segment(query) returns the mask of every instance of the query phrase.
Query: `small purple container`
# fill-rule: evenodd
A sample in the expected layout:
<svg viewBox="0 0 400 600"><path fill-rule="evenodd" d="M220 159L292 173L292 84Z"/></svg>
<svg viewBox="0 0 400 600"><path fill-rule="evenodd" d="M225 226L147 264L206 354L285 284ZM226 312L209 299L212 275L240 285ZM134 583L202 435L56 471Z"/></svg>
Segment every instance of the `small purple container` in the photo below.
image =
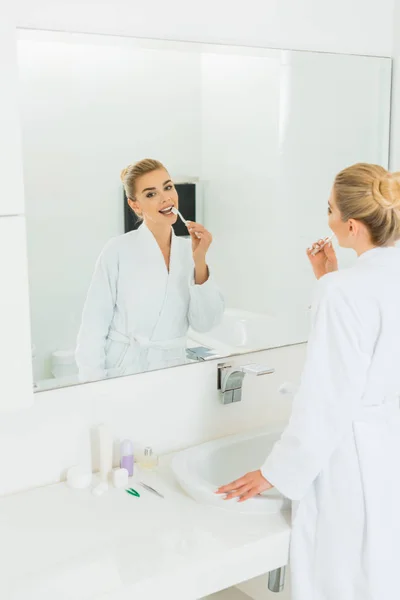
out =
<svg viewBox="0 0 400 600"><path fill-rule="evenodd" d="M121 454L120 467L126 469L128 472L130 478L133 474L134 468L134 464L133 445L130 439L125 439L121 444Z"/></svg>

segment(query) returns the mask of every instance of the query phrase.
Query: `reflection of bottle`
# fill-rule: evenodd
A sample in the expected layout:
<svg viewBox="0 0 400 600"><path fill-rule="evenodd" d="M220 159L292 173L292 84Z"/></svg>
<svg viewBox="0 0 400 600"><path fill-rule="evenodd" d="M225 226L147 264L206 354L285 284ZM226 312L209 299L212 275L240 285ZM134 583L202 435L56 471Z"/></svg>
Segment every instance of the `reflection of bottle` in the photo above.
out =
<svg viewBox="0 0 400 600"><path fill-rule="evenodd" d="M158 465L158 456L154 454L152 448L150 447L146 447L144 451L144 454L142 459L140 463L140 467L144 469L150 470L155 469Z"/></svg>
<svg viewBox="0 0 400 600"><path fill-rule="evenodd" d="M121 447L121 456L120 467L127 470L130 478L133 474L134 466L134 462L133 447L132 443L128 438L122 442Z"/></svg>

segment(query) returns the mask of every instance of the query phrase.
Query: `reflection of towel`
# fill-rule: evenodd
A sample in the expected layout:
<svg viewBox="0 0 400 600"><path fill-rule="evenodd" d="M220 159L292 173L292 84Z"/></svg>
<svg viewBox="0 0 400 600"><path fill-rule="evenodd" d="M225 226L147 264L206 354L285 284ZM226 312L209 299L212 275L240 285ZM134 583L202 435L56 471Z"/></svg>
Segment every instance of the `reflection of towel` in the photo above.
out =
<svg viewBox="0 0 400 600"><path fill-rule="evenodd" d="M193 360L204 361L209 358L218 356L212 349L204 346L199 346L186 349L186 354L189 359Z"/></svg>
<svg viewBox="0 0 400 600"><path fill-rule="evenodd" d="M134 334L129 336L112 329L110 329L108 335L108 339L116 342L123 343L128 345L133 344L138 344L142 347L152 349L167 350L184 347L186 342L186 336L172 339L158 341L154 341L142 336Z"/></svg>

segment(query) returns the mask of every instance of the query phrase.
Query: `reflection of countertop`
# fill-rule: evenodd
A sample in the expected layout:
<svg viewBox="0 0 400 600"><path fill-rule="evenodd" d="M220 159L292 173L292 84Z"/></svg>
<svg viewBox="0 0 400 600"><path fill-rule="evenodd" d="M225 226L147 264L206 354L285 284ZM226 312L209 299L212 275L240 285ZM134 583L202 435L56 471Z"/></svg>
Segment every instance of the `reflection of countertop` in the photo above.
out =
<svg viewBox="0 0 400 600"><path fill-rule="evenodd" d="M101 497L95 497L88 490L80 491L71 490L64 484L40 488L0 499L0 561L2 573L0 581L0 597L9 600L117 600L128 599L152 600L159 597L168 600L193 600L252 578L287 563L290 530L288 514L250 516L208 507L196 503L182 492L173 479L168 467L161 467L157 473L140 474L141 478L164 494L164 500L147 492L132 480L132 485L141 493L141 498L132 497L123 490L112 489Z"/></svg>
<svg viewBox="0 0 400 600"><path fill-rule="evenodd" d="M39 392L51 390L78 384L82 383L79 379L78 374L71 375L62 377L54 378L53 377L35 382L34 388L34 392Z"/></svg>

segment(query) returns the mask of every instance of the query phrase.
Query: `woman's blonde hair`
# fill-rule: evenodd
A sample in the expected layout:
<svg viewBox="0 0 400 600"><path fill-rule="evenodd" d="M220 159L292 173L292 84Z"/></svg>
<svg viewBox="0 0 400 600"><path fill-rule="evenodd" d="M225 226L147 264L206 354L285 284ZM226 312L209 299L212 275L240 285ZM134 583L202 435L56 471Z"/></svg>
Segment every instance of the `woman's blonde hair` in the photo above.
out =
<svg viewBox="0 0 400 600"><path fill-rule="evenodd" d="M354 219L363 223L369 231L372 243L377 246L385 246L390 245L400 238L400 173L390 173L381 166L364 163L358 163L342 171L336 176L333 187L335 200L344 222Z"/></svg>
<svg viewBox="0 0 400 600"><path fill-rule="evenodd" d="M161 169L165 169L164 165L160 162L154 159L144 159L134 164L131 164L121 171L120 177L123 183L126 195L128 199L134 200L136 195L136 183L138 178L148 173Z"/></svg>

